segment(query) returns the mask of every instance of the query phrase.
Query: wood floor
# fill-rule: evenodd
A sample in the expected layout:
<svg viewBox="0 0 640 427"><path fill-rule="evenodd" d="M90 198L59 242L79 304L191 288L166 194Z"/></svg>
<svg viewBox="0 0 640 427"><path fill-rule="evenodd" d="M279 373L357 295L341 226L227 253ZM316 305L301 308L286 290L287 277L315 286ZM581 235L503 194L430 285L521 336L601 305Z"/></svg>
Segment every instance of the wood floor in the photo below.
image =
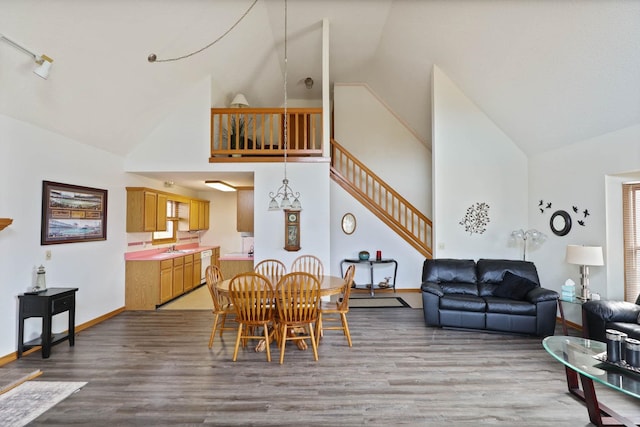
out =
<svg viewBox="0 0 640 427"><path fill-rule="evenodd" d="M339 332L329 331L319 346L320 360L314 363L311 350L299 351L293 343L287 346L284 365L278 365L279 350L272 345L272 363L266 363L265 353L256 353L250 347L241 351L235 363L231 361L235 333L226 333L223 339L218 336L211 351L207 347L212 318L210 312L195 310L160 310L153 312L126 312L78 334L73 349L66 342L55 346L49 359L45 359L37 352L4 366L0 370L42 369L43 373L36 381L89 381L86 386L38 418L32 425L60 426L79 425L103 426L214 425L296 425L348 426L365 425L468 426L472 425L575 426L589 425L586 408L567 393L563 367L548 355L537 338L448 330L425 327L421 310L405 308L360 309L348 313L354 346L350 349ZM624 414L638 410L638 400L598 387L599 398Z"/></svg>

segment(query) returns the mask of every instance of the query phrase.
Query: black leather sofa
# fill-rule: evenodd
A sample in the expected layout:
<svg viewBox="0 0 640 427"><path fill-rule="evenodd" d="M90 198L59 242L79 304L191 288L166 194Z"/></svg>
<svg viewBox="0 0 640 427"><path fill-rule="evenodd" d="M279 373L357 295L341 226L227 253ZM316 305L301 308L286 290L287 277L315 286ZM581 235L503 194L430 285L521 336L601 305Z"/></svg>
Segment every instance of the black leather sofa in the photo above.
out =
<svg viewBox="0 0 640 427"><path fill-rule="evenodd" d="M614 329L625 333L631 338L640 339L640 294L635 303L620 301L594 300L585 302L582 306L583 330L583 336L590 339L605 342L605 333L606 329Z"/></svg>
<svg viewBox="0 0 640 427"><path fill-rule="evenodd" d="M531 262L515 260L481 259L477 261L456 259L426 259L423 264L422 283L421 287L425 323L430 326L485 330L541 336L553 335L555 330L558 293L541 287L535 265Z"/></svg>

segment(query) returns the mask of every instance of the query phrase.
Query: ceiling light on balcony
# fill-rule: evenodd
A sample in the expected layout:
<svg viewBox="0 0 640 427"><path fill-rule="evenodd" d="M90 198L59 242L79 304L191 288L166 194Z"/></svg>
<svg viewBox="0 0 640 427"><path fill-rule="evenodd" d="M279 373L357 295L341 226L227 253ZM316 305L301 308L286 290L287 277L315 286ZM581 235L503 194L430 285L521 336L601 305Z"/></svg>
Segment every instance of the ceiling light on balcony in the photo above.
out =
<svg viewBox="0 0 640 427"><path fill-rule="evenodd" d="M210 187L219 191L227 192L231 192L236 191L236 188L222 181L205 181L205 185L209 186Z"/></svg>

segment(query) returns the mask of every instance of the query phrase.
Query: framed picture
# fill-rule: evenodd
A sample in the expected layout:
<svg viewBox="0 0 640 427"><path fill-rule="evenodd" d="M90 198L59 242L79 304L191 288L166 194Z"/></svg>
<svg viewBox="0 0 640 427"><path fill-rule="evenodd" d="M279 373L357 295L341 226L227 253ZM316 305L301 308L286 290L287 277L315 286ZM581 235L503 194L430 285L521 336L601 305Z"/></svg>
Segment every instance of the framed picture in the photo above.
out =
<svg viewBox="0 0 640 427"><path fill-rule="evenodd" d="M43 181L42 202L41 245L82 242L106 240L107 216L107 190L72 185L47 181Z"/></svg>

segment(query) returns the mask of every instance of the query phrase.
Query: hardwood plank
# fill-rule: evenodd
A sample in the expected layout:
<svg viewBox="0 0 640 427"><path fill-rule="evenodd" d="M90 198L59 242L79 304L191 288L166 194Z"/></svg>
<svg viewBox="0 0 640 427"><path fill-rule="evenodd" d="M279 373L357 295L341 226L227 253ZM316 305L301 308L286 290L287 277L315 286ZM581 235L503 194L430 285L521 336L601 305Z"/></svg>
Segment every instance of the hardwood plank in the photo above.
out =
<svg viewBox="0 0 640 427"><path fill-rule="evenodd" d="M42 369L43 375L36 380L89 381L85 387L38 418L32 425L165 425L169 424L248 425L472 425L583 426L589 424L586 408L567 393L563 366L546 353L539 338L439 329L425 326L421 309L371 309L361 308L348 314L354 346L350 349L341 333L327 331L319 347L320 360L314 363L311 351L300 351L289 343L284 365L266 362L264 354L254 352L251 344L240 352L237 363L231 361L235 337L233 331L217 337L213 349L206 348L213 318L209 310L183 310L127 311L77 334L75 347L56 346L50 358L43 360L38 352L4 366L6 370ZM624 415L637 411L638 400L598 387L599 398ZM272 357L277 361L279 350L273 344Z"/></svg>

